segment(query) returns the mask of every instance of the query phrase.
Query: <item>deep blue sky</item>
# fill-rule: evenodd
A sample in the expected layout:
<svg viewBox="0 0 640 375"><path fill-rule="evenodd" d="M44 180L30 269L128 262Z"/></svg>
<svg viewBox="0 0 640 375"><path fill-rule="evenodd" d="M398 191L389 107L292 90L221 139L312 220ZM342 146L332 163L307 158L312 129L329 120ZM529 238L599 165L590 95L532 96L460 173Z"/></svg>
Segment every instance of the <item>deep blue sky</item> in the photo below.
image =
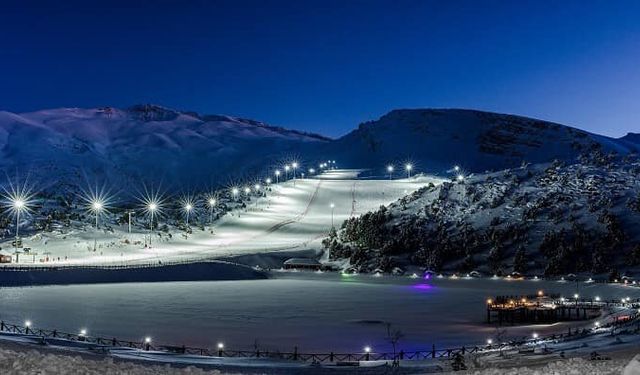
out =
<svg viewBox="0 0 640 375"><path fill-rule="evenodd" d="M90 107L109 105L123 107L138 103L156 103L180 109L236 115L333 136L342 135L363 121L374 119L394 108L425 107L463 107L526 115L559 122L614 136L639 130L640 102L640 1L480 1L378 1L374 0L270 1L54 1L40 2L26 0L0 3L0 109L18 112L61 106Z"/></svg>

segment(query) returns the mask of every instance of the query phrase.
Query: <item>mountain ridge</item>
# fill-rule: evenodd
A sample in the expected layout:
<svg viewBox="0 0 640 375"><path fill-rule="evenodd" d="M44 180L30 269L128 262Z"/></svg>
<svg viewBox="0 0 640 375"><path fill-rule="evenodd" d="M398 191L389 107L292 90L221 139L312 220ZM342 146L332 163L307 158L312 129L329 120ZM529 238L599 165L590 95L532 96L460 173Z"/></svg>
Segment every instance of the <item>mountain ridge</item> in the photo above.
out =
<svg viewBox="0 0 640 375"><path fill-rule="evenodd" d="M467 172L481 172L515 167L527 163L549 162L555 159L573 162L582 154L596 150L625 154L637 152L640 144L639 138L631 134L621 138L612 138L556 123L522 116L467 109L395 109L375 120L363 122L351 132L335 140L318 134L288 129L241 117L184 111L153 104L139 104L122 109L111 107L85 108L58 108L20 113L0 111L0 168L7 170L35 168L44 179L77 180L81 174L101 175L130 184L161 178L190 188L218 185L247 176L263 176L295 158L306 168L315 166L321 160L336 160L341 167L369 169L371 174L384 174L387 164L395 164L398 177L405 162L414 164L416 172L440 174L457 165Z"/></svg>

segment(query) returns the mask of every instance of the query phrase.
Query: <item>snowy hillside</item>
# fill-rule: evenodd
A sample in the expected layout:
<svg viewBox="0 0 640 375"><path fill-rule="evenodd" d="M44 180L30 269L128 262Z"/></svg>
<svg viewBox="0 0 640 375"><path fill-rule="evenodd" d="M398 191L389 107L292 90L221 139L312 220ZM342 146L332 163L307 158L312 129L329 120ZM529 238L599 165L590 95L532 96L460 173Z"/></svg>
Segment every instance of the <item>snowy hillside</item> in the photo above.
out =
<svg viewBox="0 0 640 375"><path fill-rule="evenodd" d="M468 171L481 172L519 166L523 162L548 162L555 159L574 161L578 155L598 149L626 154L640 148L637 134L632 134L616 140L558 124L516 116L468 110L437 110L433 109L395 110L375 121L365 123L344 137L334 140L318 135L270 126L257 121L221 115L203 115L151 105L137 105L127 109L103 108L86 109L64 108L17 114L0 111L0 168L12 175L17 171L34 176L40 186L49 187L54 184L84 185L86 176L90 179L97 177L123 189L133 186L139 187L141 181L157 184L160 180L169 190L200 190L249 176L255 177L266 172L265 168L295 157L307 168L321 160L336 159L341 167L371 169L371 174L382 172L388 163L397 165L396 174L403 174L400 163L411 161L418 172L441 173L456 163Z"/></svg>
<svg viewBox="0 0 640 375"><path fill-rule="evenodd" d="M231 179L253 174L267 166L288 156L299 155L308 144L322 143L328 140L320 136L270 126L255 121L216 115L202 116L149 105L140 105L123 110L112 108L85 109L69 108L48 110L19 114L0 112L0 167L12 173L17 169L24 174L30 173L49 183L83 183L84 176L104 178L122 188L134 181L139 187L140 180L155 183L162 181L168 188L181 189L203 188L218 183L227 183Z"/></svg>
<svg viewBox="0 0 640 375"><path fill-rule="evenodd" d="M593 134L574 128L554 123L517 116L469 110L449 109L405 109L392 111L377 120L361 124L358 129L333 142L323 145L324 152L340 160L343 166L368 167L382 169L388 163L403 163L411 160L420 171L441 172L457 164L469 171L481 172L519 166L523 161L532 163L547 162L556 159L573 161L580 154L597 148L624 153L637 150L638 144L627 140L615 139Z"/></svg>
<svg viewBox="0 0 640 375"><path fill-rule="evenodd" d="M140 204L127 207L114 207L101 216L96 230L94 215L87 211L85 203L78 197L68 197L65 205L58 204L57 200L45 200L23 220L20 229L24 246L30 248L30 253L20 257L20 263L26 265L62 264L66 265L120 263L147 263L190 261L283 251L315 249L320 247L319 243L333 224L337 225L348 218L392 202L430 183L440 184L440 179L423 177L393 180L357 180L360 171L348 170L331 170L312 178L292 180L269 185L235 197L226 189L218 191L216 206L212 208L206 204L207 195L195 197L187 225L184 211L175 198L163 202L161 215L154 216L154 232L150 231L150 218ZM0 223L0 249L13 253L12 242L15 235L15 223L5 215ZM128 211L133 210L130 232L128 225Z"/></svg>
<svg viewBox="0 0 640 375"><path fill-rule="evenodd" d="M447 269L459 272L478 270L488 274L518 272L525 274L565 275L569 273L606 274L637 270L640 263L640 231L636 228L640 215L640 161L635 157L614 157L596 153L590 160L583 159L582 163L565 165L561 162L533 165L494 173L473 175L436 186L428 186L378 211L348 220L336 238L325 240L326 245L331 247L333 256L350 258L351 263L363 269L388 268L412 264L435 270Z"/></svg>

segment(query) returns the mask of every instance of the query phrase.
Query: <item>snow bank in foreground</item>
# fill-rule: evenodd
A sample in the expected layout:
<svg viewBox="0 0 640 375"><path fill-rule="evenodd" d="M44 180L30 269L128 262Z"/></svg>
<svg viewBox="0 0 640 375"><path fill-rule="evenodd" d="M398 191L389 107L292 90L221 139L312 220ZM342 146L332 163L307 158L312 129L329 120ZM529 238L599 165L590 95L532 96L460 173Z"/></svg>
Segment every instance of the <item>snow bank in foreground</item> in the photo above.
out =
<svg viewBox="0 0 640 375"><path fill-rule="evenodd" d="M593 361L580 358L567 359L569 360L552 362L540 367L531 367L498 368L478 370L471 370L465 373L469 375L587 375L618 375L623 374L623 370L628 363L628 360L615 360ZM454 375L460 373L450 373Z"/></svg>
<svg viewBox="0 0 640 375"><path fill-rule="evenodd" d="M41 375L50 374L115 374L140 375L185 374L206 375L221 374L220 370L211 370L207 371L194 367L177 368L166 366L143 365L131 362L120 361L116 362L111 358L99 359L91 359L79 356L72 356L44 353L35 350L23 351L17 351L6 349L0 349L0 373L5 375L30 374L37 374Z"/></svg>

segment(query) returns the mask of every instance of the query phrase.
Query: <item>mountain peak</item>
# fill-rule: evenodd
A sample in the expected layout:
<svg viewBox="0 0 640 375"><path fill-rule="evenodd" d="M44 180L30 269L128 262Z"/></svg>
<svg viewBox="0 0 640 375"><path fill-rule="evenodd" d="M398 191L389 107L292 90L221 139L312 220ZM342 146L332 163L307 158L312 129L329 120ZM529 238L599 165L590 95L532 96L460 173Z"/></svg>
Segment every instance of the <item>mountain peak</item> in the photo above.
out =
<svg viewBox="0 0 640 375"><path fill-rule="evenodd" d="M140 120L147 121L171 121L175 120L179 115L180 117L181 112L165 107L159 105L151 104L138 104L132 106L125 109L125 111L131 114L135 117Z"/></svg>
<svg viewBox="0 0 640 375"><path fill-rule="evenodd" d="M624 136L618 139L622 140L627 141L634 143L640 143L640 133L629 132Z"/></svg>

